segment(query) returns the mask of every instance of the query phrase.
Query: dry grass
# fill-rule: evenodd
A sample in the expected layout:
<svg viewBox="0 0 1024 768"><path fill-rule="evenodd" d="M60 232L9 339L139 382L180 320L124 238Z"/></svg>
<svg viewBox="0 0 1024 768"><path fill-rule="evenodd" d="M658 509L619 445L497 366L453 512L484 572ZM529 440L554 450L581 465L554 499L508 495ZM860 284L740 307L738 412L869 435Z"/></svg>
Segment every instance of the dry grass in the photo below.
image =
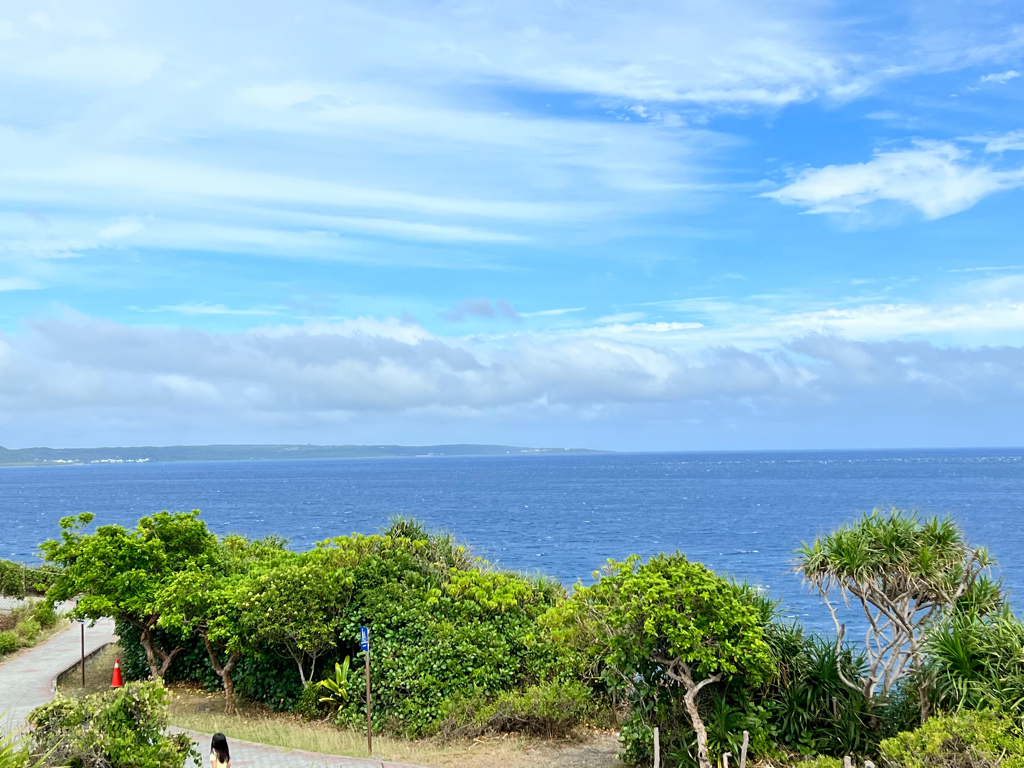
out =
<svg viewBox="0 0 1024 768"><path fill-rule="evenodd" d="M86 659L86 687L83 692L81 684L81 668L77 665L63 674L58 679L58 691L67 696L76 696L85 693L91 694L109 689L111 680L114 663L120 652L120 647L111 644Z"/></svg>
<svg viewBox="0 0 1024 768"><path fill-rule="evenodd" d="M374 756L387 761L408 763L436 768L490 768L499 765L505 768L615 768L621 766L616 758L617 740L613 733L592 731L573 741L553 741L513 736L441 743L431 740L412 741L379 736L374 737ZM170 716L172 725L204 733L222 732L230 738L322 753L362 757L367 755L365 733L340 729L329 723L307 721L293 715L269 712L266 708L236 699L237 715L225 715L223 693L208 693L197 686L172 684ZM119 651L118 646L110 646L87 661L85 693L109 689L112 668ZM58 689L67 696L83 694L79 669L64 674Z"/></svg>

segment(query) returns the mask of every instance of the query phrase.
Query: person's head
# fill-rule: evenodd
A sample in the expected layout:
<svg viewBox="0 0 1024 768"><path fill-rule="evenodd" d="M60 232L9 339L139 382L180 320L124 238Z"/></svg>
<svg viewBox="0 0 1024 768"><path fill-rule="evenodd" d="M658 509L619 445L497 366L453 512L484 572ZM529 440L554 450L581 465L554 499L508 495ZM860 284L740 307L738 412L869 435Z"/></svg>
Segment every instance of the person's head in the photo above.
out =
<svg viewBox="0 0 1024 768"><path fill-rule="evenodd" d="M230 758L228 743L225 735L221 733L215 733L212 738L211 751L215 753L217 758L218 762L227 762Z"/></svg>

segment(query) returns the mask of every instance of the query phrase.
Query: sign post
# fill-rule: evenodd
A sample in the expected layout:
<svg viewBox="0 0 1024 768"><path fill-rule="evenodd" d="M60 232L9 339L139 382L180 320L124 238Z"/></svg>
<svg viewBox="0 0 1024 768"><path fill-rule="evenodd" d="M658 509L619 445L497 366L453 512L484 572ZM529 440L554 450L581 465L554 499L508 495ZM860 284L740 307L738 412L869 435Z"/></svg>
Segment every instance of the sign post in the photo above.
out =
<svg viewBox="0 0 1024 768"><path fill-rule="evenodd" d="M85 619L79 619L81 631L81 670L82 688L84 689L86 685L85 674L85 638L84 634L85 624Z"/></svg>
<svg viewBox="0 0 1024 768"><path fill-rule="evenodd" d="M370 655L369 628L365 626L360 626L360 648L364 652L365 662L366 690L366 709L367 725L368 755L372 756L372 726L371 703L371 680Z"/></svg>

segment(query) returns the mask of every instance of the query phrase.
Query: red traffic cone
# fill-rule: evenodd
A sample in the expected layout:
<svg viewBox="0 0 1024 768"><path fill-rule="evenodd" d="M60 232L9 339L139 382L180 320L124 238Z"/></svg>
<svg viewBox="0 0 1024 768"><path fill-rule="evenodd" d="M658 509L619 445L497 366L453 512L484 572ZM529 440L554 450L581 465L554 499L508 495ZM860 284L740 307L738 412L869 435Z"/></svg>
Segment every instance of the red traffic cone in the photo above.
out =
<svg viewBox="0 0 1024 768"><path fill-rule="evenodd" d="M115 665L114 665L112 678L111 687L116 688L123 686L122 677L119 663L119 659L115 659Z"/></svg>

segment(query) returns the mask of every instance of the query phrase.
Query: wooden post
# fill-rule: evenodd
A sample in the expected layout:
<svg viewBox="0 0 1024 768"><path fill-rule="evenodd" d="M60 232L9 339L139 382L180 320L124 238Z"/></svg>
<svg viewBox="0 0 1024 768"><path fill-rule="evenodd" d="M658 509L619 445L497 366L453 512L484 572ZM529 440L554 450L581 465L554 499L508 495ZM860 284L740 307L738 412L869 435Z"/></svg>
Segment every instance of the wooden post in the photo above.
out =
<svg viewBox="0 0 1024 768"><path fill-rule="evenodd" d="M80 621L81 633L81 672L82 688L84 689L86 685L85 672L85 642L84 631L85 625L84 621Z"/></svg>
<svg viewBox="0 0 1024 768"><path fill-rule="evenodd" d="M746 764L749 741L749 732L745 730L743 732L743 737L741 749L740 762L739 768L746 768Z"/></svg>
<svg viewBox="0 0 1024 768"><path fill-rule="evenodd" d="M653 729L654 759L654 768L660 768L660 742L659 729L656 725Z"/></svg>
<svg viewBox="0 0 1024 768"><path fill-rule="evenodd" d="M372 726L371 703L371 681L370 650L368 646L365 652L366 699L367 717L368 755L372 756Z"/></svg>

